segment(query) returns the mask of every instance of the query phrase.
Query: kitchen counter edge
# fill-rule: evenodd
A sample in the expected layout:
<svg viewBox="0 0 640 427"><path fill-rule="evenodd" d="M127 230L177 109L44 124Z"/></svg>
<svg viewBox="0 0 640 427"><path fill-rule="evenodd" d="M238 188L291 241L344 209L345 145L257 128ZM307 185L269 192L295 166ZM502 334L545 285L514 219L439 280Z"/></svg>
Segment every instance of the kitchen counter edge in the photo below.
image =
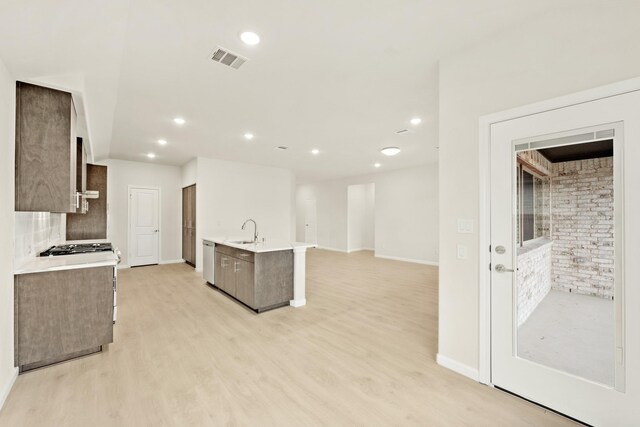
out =
<svg viewBox="0 0 640 427"><path fill-rule="evenodd" d="M109 266L116 266L118 262L118 258L116 254L111 252L104 252L100 253L80 254L58 256L52 256L31 258L24 262L17 264L14 268L13 274L16 275L56 271L89 268Z"/></svg>
<svg viewBox="0 0 640 427"><path fill-rule="evenodd" d="M206 242L214 243L248 251L256 253L274 252L276 251L293 250L299 248L314 248L318 245L308 243L298 242L281 241L275 240L271 241L247 244L239 244L230 242L229 239L221 238L207 238L203 237L201 241Z"/></svg>

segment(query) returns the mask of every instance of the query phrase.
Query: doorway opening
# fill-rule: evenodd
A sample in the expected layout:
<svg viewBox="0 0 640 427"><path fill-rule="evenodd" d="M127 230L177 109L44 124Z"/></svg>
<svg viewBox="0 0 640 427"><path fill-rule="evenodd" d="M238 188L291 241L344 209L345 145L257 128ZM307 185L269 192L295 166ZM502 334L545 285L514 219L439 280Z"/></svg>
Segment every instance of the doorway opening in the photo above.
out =
<svg viewBox="0 0 640 427"><path fill-rule="evenodd" d="M349 185L347 191L347 252L364 251L362 250L374 251L375 245L375 183L367 183L369 184Z"/></svg>

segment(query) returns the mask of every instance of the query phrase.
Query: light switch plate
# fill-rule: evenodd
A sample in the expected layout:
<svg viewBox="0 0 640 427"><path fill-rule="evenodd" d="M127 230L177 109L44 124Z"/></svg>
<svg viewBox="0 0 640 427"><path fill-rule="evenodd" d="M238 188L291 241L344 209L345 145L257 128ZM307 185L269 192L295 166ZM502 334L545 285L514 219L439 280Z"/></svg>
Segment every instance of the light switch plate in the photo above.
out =
<svg viewBox="0 0 640 427"><path fill-rule="evenodd" d="M458 233L469 234L473 233L473 220L467 219L458 219L457 222L457 231Z"/></svg>
<svg viewBox="0 0 640 427"><path fill-rule="evenodd" d="M467 246L463 245L457 245L457 258L460 259L467 259Z"/></svg>

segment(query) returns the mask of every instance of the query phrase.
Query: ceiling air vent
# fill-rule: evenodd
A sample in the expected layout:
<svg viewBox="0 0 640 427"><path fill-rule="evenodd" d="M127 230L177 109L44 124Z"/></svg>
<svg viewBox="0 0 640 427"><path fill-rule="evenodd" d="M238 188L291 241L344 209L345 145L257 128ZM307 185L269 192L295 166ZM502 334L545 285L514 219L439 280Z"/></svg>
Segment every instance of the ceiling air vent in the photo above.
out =
<svg viewBox="0 0 640 427"><path fill-rule="evenodd" d="M240 68L249 59L238 54L232 52L225 48L218 46L211 55L211 60L222 64L230 67L236 69Z"/></svg>

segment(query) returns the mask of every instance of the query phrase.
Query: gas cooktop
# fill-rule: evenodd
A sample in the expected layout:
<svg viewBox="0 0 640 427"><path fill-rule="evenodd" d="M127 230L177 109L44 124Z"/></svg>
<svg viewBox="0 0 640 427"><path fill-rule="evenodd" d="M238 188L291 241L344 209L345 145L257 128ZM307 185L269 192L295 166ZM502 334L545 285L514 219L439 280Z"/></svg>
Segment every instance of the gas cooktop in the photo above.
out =
<svg viewBox="0 0 640 427"><path fill-rule="evenodd" d="M40 253L39 256L53 256L77 254L113 251L112 243L87 243L85 244L69 244L53 246L50 248Z"/></svg>

